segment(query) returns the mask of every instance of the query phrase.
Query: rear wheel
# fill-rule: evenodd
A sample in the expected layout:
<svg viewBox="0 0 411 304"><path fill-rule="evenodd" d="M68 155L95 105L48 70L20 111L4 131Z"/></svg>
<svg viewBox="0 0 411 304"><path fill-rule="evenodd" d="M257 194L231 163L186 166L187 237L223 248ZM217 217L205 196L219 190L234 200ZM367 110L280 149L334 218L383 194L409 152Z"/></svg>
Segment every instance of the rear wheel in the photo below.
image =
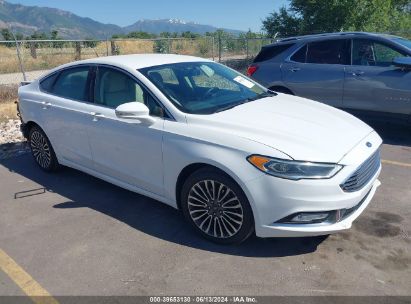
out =
<svg viewBox="0 0 411 304"><path fill-rule="evenodd" d="M254 230L254 222L251 208L245 195L239 186L232 179L216 169L212 168L205 168L197 171L190 176L183 185L181 197L181 203L182 210L186 218L198 232L208 239L215 242L224 244L239 243L245 240L251 235Z"/></svg>
<svg viewBox="0 0 411 304"><path fill-rule="evenodd" d="M44 132L39 126L34 126L30 129L28 139L34 160L40 167L42 169L49 172L57 170L59 168L59 164L57 158L49 140Z"/></svg>

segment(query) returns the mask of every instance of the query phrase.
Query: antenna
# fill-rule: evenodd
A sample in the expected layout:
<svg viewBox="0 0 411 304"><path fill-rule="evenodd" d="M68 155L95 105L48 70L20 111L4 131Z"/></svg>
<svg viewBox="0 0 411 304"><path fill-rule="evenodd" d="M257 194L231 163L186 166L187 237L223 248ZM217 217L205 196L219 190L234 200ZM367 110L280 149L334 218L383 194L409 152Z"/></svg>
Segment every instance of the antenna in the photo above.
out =
<svg viewBox="0 0 411 304"><path fill-rule="evenodd" d="M28 81L27 80L23 65L21 58L20 50L18 44L18 42L14 33L12 30L10 25L8 23L8 27L11 33L16 44L16 49L19 62L21 73L22 73L24 82Z"/></svg>

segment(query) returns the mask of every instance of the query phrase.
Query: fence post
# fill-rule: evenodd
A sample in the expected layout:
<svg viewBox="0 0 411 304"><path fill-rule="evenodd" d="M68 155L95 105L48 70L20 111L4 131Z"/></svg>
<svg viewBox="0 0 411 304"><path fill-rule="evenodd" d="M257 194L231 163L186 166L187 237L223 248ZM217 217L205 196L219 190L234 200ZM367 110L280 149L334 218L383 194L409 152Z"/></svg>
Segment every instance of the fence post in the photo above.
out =
<svg viewBox="0 0 411 304"><path fill-rule="evenodd" d="M34 42L30 42L30 51L32 58L36 59L37 57L36 50L36 46Z"/></svg>
<svg viewBox="0 0 411 304"><path fill-rule="evenodd" d="M117 46L116 45L114 40L111 40L111 54L114 55L119 55L119 50Z"/></svg>
<svg viewBox="0 0 411 304"><path fill-rule="evenodd" d="M215 46L215 38L214 36L210 37L212 38L212 58L214 62L215 60L215 52L214 54L215 50L214 48Z"/></svg>
<svg viewBox="0 0 411 304"><path fill-rule="evenodd" d="M221 62L222 48L222 43L221 34L219 31L218 36L218 52L219 62Z"/></svg>
<svg viewBox="0 0 411 304"><path fill-rule="evenodd" d="M249 41L248 37L244 38L246 39L246 59L248 62L249 54Z"/></svg>
<svg viewBox="0 0 411 304"><path fill-rule="evenodd" d="M19 47L18 42L14 34L14 32L10 30L10 31L13 36L13 38L16 44L16 49L17 55L19 62L21 72L23 76L23 80L26 81L27 81L26 75L24 69Z"/></svg>
<svg viewBox="0 0 411 304"><path fill-rule="evenodd" d="M81 60L81 44L78 40L75 44L75 60Z"/></svg>

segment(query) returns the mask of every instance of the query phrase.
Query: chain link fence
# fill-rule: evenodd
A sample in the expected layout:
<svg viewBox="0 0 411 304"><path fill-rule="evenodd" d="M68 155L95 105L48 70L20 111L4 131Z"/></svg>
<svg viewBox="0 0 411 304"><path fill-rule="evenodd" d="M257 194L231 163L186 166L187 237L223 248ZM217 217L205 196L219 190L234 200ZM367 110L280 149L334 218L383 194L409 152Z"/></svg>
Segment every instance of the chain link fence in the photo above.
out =
<svg viewBox="0 0 411 304"><path fill-rule="evenodd" d="M238 69L245 68L260 50L262 46L271 43L273 39L252 39L230 38L201 37L192 39L184 38L131 39L93 40L26 40L14 42L10 41L0 41L0 84L17 83L23 80L21 69L25 71L27 80L35 79L46 71L59 65L77 60L114 55L150 53L168 53L197 56L210 59L224 63Z"/></svg>
<svg viewBox="0 0 411 304"><path fill-rule="evenodd" d="M92 40L26 40L14 42L10 41L0 41L0 84L16 84L24 80L21 70L25 70L27 80L33 80L50 69L65 63L83 59L114 55L150 53L167 53L189 55L211 59L225 64L240 71L244 71L248 65L258 53L262 46L273 43L276 39L264 38L237 38L217 36L208 36L191 39L187 38L128 39ZM411 39L411 31L390 33Z"/></svg>

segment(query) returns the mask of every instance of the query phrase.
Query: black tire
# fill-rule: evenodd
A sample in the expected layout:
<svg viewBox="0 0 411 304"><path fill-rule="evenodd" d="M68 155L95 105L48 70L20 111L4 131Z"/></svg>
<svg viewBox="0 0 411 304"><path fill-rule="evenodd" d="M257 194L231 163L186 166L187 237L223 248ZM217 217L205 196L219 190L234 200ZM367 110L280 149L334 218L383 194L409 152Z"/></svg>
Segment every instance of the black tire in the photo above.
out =
<svg viewBox="0 0 411 304"><path fill-rule="evenodd" d="M200 169L189 176L183 185L180 198L182 212L187 220L194 228L197 231L207 239L220 244L229 244L240 243L246 240L254 231L254 222L252 210L245 194L236 182L224 173L212 167L209 167Z"/></svg>
<svg viewBox="0 0 411 304"><path fill-rule="evenodd" d="M58 170L60 166L59 164L53 148L49 140L43 130L39 126L34 125L34 126L30 128L28 139L29 144L32 152L33 157L38 166L43 170L47 172L52 172Z"/></svg>

